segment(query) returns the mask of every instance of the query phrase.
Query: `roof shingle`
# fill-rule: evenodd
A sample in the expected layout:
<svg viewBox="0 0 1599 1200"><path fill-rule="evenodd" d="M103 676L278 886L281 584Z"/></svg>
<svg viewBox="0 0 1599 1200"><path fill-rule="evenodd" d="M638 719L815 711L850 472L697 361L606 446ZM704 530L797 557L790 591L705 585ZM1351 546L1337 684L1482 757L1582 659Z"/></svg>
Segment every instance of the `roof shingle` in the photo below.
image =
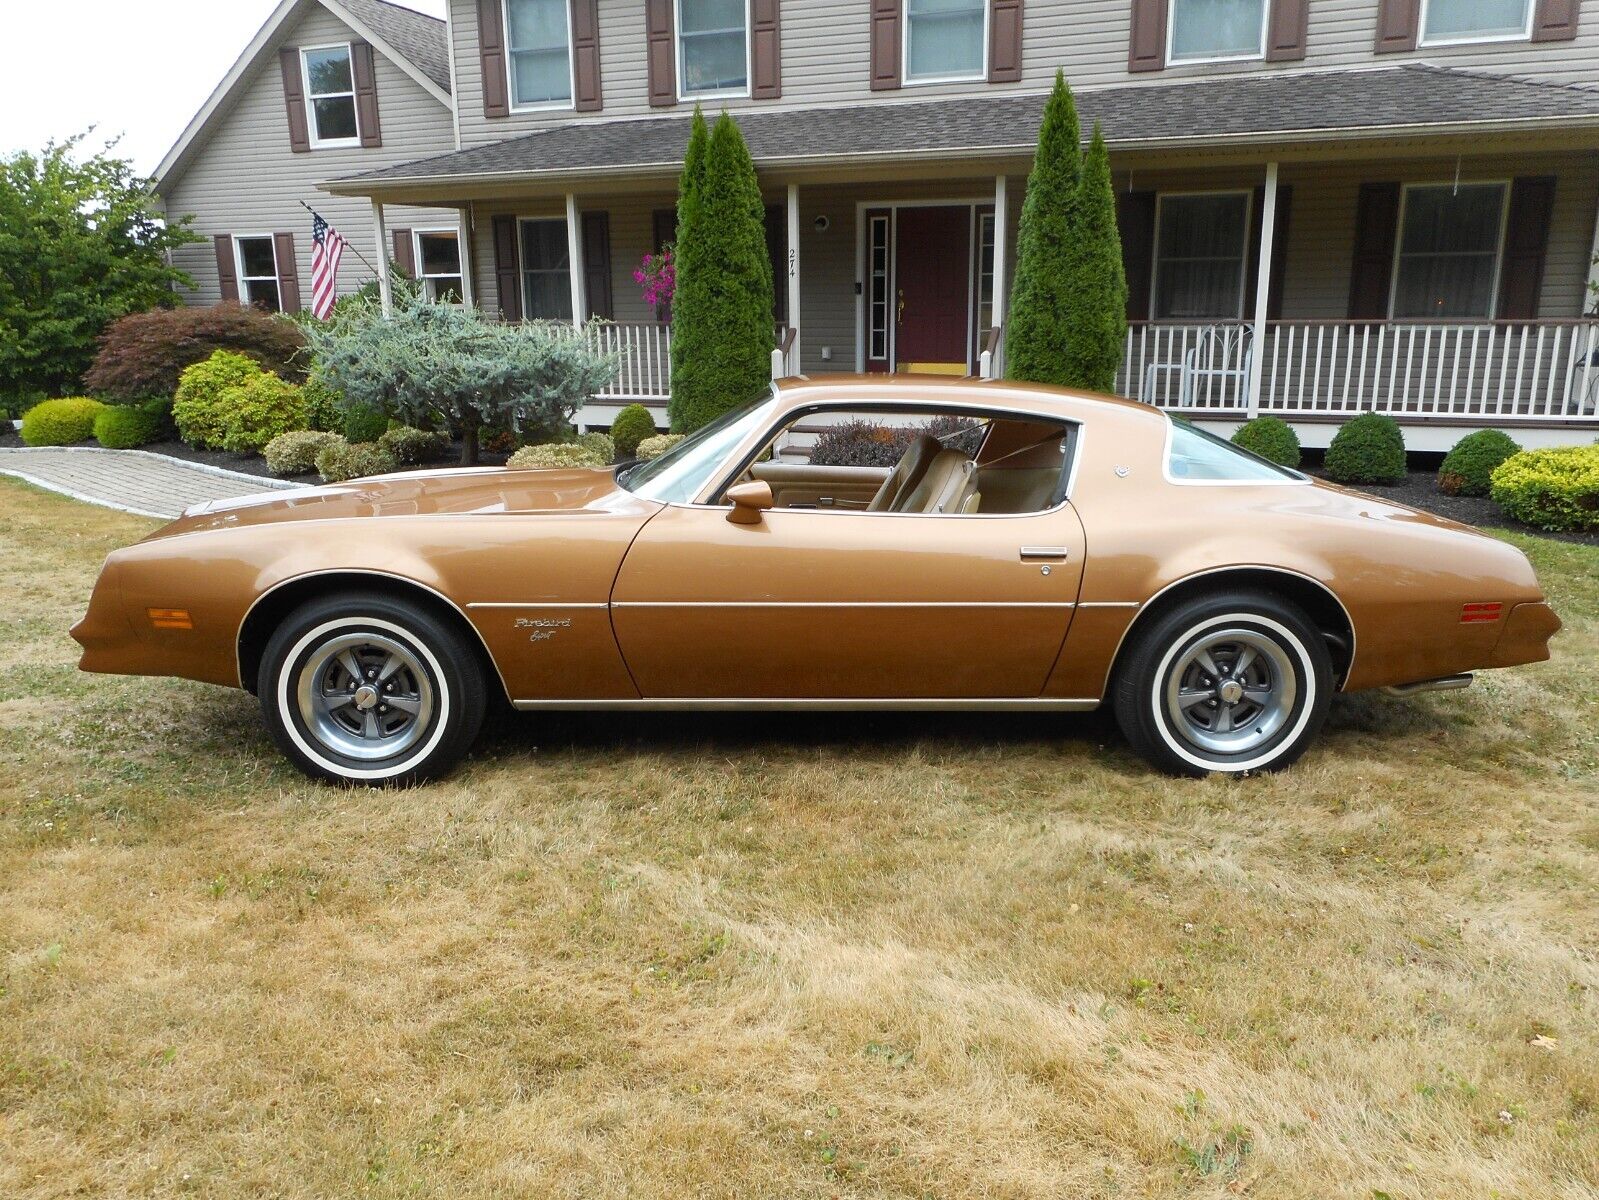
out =
<svg viewBox="0 0 1599 1200"><path fill-rule="evenodd" d="M452 91L445 21L385 0L342 0L343 5L376 35L386 41L446 93Z"/></svg>

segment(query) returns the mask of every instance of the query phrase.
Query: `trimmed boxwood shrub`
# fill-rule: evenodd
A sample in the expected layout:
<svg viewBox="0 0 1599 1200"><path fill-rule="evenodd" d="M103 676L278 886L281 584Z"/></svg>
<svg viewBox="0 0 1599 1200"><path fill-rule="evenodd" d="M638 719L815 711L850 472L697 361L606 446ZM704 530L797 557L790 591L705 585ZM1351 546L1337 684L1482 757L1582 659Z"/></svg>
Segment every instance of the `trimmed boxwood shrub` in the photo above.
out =
<svg viewBox="0 0 1599 1200"><path fill-rule="evenodd" d="M281 434L271 440L264 449L263 456L268 467L273 473L286 476L306 473L315 470L319 453L329 446L346 444L342 435L324 431L298 430Z"/></svg>
<svg viewBox="0 0 1599 1200"><path fill-rule="evenodd" d="M649 461L662 455L684 440L686 435L678 434L663 434L644 439L636 449L636 454L639 459Z"/></svg>
<svg viewBox="0 0 1599 1200"><path fill-rule="evenodd" d="M226 429L225 393L266 374L252 358L231 351L219 350L203 361L185 368L180 378L171 411L178 433L184 442L199 448L221 448Z"/></svg>
<svg viewBox="0 0 1599 1200"><path fill-rule="evenodd" d="M114 449L133 449L159 440L167 406L163 401L156 400L137 405L116 405L107 407L96 416L93 431L95 439L104 447Z"/></svg>
<svg viewBox="0 0 1599 1200"><path fill-rule="evenodd" d="M589 448L576 444L544 444L524 447L511 455L507 463L508 467L519 469L600 467L607 464Z"/></svg>
<svg viewBox="0 0 1599 1200"><path fill-rule="evenodd" d="M1389 483L1403 480L1407 471L1402 431L1394 419L1383 414L1367 413L1356 417L1342 426L1335 435L1326 454L1325 465L1328 477L1340 483Z"/></svg>
<svg viewBox="0 0 1599 1200"><path fill-rule="evenodd" d="M377 441L388 429L389 417L380 410L364 405L349 405L344 409L342 425L343 435L352 445Z"/></svg>
<svg viewBox="0 0 1599 1200"><path fill-rule="evenodd" d="M1300 443L1292 427L1280 418L1264 416L1248 421L1235 432L1231 439L1234 444L1272 462L1291 468L1299 466L1302 456Z"/></svg>
<svg viewBox="0 0 1599 1200"><path fill-rule="evenodd" d="M316 456L315 467L323 480L330 483L394 472L399 465L391 453L375 443L350 444L340 441L326 445Z"/></svg>
<svg viewBox="0 0 1599 1200"><path fill-rule="evenodd" d="M449 439L443 434L399 425L382 433L376 440L378 445L389 451L400 464L418 464L433 461L440 457L449 446Z"/></svg>
<svg viewBox="0 0 1599 1200"><path fill-rule="evenodd" d="M22 418L21 437L27 446L52 446L69 445L88 440L94 432L95 422L106 406L96 400L84 396L43 401L32 408Z"/></svg>
<svg viewBox="0 0 1599 1200"><path fill-rule="evenodd" d="M221 400L223 429L222 448L235 453L257 453L275 437L282 433L305 428L307 423L304 401L300 388L269 373L263 373L224 393Z"/></svg>
<svg viewBox="0 0 1599 1200"><path fill-rule="evenodd" d="M323 381L313 372L302 387L302 393L306 407L308 427L312 430L330 432L341 432L345 422L343 394Z"/></svg>
<svg viewBox="0 0 1599 1200"><path fill-rule="evenodd" d="M610 433L615 445L616 453L626 459L634 458L639 442L656 434L654 419L649 410L641 404L632 404L622 409L613 422Z"/></svg>
<svg viewBox="0 0 1599 1200"><path fill-rule="evenodd" d="M1490 495L1510 516L1527 524L1553 531L1599 531L1599 444L1519 452L1492 471Z"/></svg>
<svg viewBox="0 0 1599 1200"><path fill-rule="evenodd" d="M616 460L616 446L614 441L608 434L601 432L590 432L578 436L575 443L590 450L607 466Z"/></svg>
<svg viewBox="0 0 1599 1200"><path fill-rule="evenodd" d="M1520 451L1521 447L1501 430L1482 430L1462 438L1443 460L1438 476L1438 488L1447 495L1487 496L1493 471L1502 463Z"/></svg>
<svg viewBox="0 0 1599 1200"><path fill-rule="evenodd" d="M245 356L293 383L304 379L304 336L293 321L233 302L207 307L182 306L133 314L112 322L101 338L100 349L83 382L87 391L98 397L125 403L174 394L184 369L210 358L215 351L228 350Z"/></svg>

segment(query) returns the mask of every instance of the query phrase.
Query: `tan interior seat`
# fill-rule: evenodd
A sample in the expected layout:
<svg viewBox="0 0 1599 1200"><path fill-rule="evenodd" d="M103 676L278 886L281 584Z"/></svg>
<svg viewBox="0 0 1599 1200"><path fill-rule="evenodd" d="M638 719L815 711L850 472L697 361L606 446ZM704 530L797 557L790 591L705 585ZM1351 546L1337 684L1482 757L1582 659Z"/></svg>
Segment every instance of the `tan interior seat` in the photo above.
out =
<svg viewBox="0 0 1599 1200"><path fill-rule="evenodd" d="M904 500L896 506L896 511L928 514L960 512L962 501L974 490L975 474L974 463L959 450L943 449L936 454L921 481L905 495Z"/></svg>
<svg viewBox="0 0 1599 1200"><path fill-rule="evenodd" d="M921 482L933 460L941 448L936 439L924 434L913 441L868 505L867 512L901 511L898 502Z"/></svg>

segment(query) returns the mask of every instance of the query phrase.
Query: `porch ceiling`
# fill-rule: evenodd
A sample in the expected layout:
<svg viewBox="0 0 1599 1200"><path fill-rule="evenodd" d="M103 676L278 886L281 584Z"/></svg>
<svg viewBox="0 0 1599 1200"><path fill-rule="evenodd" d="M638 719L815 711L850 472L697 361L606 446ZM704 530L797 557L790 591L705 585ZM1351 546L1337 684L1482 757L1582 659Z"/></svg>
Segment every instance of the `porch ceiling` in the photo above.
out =
<svg viewBox="0 0 1599 1200"><path fill-rule="evenodd" d="M1599 90L1534 82L1502 75L1417 64L1367 69L1240 75L1174 84L1120 86L1079 92L1078 105L1085 132L1100 121L1111 148L1121 156L1243 153L1328 154L1362 145L1507 136L1558 137L1576 146L1599 147ZM1040 93L1011 93L929 101L881 100L829 108L741 110L736 114L758 168L797 182L846 169L858 179L864 170L890 175L960 158L1002 165L1030 162L1043 107ZM325 183L333 194L370 196L393 201L465 201L533 190L562 191L603 177L608 190L656 186L679 171L690 117L677 116L572 120L511 139Z"/></svg>

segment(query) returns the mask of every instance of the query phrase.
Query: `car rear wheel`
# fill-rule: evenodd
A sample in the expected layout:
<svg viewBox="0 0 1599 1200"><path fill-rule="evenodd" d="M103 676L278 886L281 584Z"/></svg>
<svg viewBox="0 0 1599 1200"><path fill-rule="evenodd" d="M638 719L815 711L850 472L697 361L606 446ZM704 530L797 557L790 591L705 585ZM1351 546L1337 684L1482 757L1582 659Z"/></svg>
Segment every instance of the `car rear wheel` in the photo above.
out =
<svg viewBox="0 0 1599 1200"><path fill-rule="evenodd" d="M1331 659L1324 638L1298 607L1269 592L1237 592L1183 602L1136 633L1114 682L1112 700L1118 722L1128 740L1151 764L1168 773L1198 777L1213 772L1241 774L1282 769L1298 759L1322 727L1330 705L1333 685Z"/></svg>
<svg viewBox="0 0 1599 1200"><path fill-rule="evenodd" d="M409 785L443 774L468 751L482 724L486 702L483 675L475 649L453 626L419 605L380 595L345 594L309 602L290 614L268 640L259 675L259 696L268 726L281 749L308 776L330 782L370 786Z"/></svg>

